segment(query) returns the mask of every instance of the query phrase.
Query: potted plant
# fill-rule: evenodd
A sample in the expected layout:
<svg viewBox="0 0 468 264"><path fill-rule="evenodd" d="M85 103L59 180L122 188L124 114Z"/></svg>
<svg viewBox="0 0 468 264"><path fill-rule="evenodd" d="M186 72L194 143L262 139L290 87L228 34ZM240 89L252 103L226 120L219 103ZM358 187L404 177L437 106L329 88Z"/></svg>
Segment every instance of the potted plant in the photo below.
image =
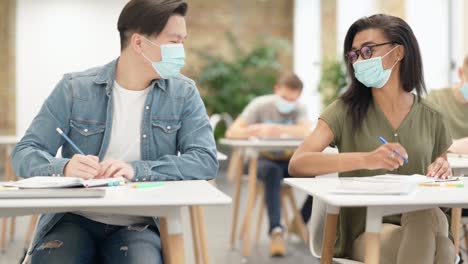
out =
<svg viewBox="0 0 468 264"><path fill-rule="evenodd" d="M318 90L321 96L322 109L330 104L338 98L345 88L347 84L346 76L345 67L341 61L335 60L325 60L322 65L322 69L321 78L318 86Z"/></svg>
<svg viewBox="0 0 468 264"><path fill-rule="evenodd" d="M232 33L228 32L226 35L232 53L231 56L216 56L207 52L197 51L204 62L201 72L197 76L197 82L202 91L202 96L209 114L226 112L234 118L238 116L249 102L254 98L260 95L271 93L277 77L278 73L281 69L281 65L278 59L280 52L287 52L291 49L285 40L273 38L265 38L254 45L252 49L248 50L242 49L235 37ZM225 127L220 127L215 130L215 136L217 139L223 136L225 131Z"/></svg>

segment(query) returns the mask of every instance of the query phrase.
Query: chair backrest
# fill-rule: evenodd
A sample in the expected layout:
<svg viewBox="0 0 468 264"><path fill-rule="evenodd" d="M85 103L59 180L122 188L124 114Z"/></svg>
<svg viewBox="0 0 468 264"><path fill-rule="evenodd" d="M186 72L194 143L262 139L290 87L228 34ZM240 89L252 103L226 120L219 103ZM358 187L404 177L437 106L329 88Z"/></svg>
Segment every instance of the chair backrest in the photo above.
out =
<svg viewBox="0 0 468 264"><path fill-rule="evenodd" d="M214 114L210 116L209 120L211 125L213 129L214 130L218 124L222 121L225 123L226 127L230 127L232 125L233 121L233 119L231 115L227 113L222 113L220 114Z"/></svg>
<svg viewBox="0 0 468 264"><path fill-rule="evenodd" d="M326 204L322 201L315 197L313 198L311 218L309 222L309 245L311 253L314 257L320 258L322 249L322 242L324 230L324 226L326 214ZM324 178L322 177L334 178L338 177L338 173L332 173L334 174L329 174L317 177Z"/></svg>

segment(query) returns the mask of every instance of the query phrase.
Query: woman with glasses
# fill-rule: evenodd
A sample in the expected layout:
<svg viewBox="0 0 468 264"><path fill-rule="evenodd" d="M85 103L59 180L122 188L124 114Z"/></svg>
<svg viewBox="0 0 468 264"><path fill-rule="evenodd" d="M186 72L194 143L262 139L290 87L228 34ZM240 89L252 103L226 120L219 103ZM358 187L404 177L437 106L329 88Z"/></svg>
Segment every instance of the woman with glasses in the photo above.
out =
<svg viewBox="0 0 468 264"><path fill-rule="evenodd" d="M409 175L422 174L438 178L446 178L452 175L445 155L452 142L451 137L442 115L422 97L425 90L422 63L418 43L409 25L400 18L386 15L374 15L357 20L352 24L347 33L344 44L344 57L350 82L347 91L321 114L317 127L296 151L290 162L289 171L291 175L300 176L320 175L338 172L340 177L354 177L379 175L388 173ZM448 220L440 208L407 213L384 218L380 239L381 249L380 263L416 264L441 263L456 263L453 242L448 238L449 230ZM346 257L360 261L364 261L365 208L340 208L334 253L335 257ZM321 152L329 145L335 145L339 150L340 154L326 154ZM378 137L382 137L392 143L382 144Z"/></svg>

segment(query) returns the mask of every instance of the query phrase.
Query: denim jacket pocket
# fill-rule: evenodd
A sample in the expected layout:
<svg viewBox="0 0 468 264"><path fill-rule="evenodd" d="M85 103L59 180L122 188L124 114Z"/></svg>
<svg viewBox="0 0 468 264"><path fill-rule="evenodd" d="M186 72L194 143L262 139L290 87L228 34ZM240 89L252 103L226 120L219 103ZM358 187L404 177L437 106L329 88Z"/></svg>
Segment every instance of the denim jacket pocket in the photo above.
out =
<svg viewBox="0 0 468 264"><path fill-rule="evenodd" d="M176 119L169 120L157 119L152 120L153 133L153 137L158 147L159 152L163 155L173 155L177 153L177 132L181 127L181 121Z"/></svg>
<svg viewBox="0 0 468 264"><path fill-rule="evenodd" d="M105 129L106 129L105 123L101 123L96 121L88 120L82 120L70 119L70 127L71 127L69 135L72 140L85 154L96 155L99 151L102 144ZM65 144L65 147L71 150L69 144Z"/></svg>

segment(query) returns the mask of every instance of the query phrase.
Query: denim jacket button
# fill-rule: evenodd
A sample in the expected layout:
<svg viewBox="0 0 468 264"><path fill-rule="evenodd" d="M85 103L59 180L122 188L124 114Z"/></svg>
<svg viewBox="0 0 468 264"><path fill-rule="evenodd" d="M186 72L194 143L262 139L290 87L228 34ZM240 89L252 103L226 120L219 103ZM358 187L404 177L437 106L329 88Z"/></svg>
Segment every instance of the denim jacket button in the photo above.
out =
<svg viewBox="0 0 468 264"><path fill-rule="evenodd" d="M147 106L145 108L146 110L150 110L148 109L151 107Z"/></svg>
<svg viewBox="0 0 468 264"><path fill-rule="evenodd" d="M142 137L145 138L146 138L146 134L143 134Z"/></svg>
<svg viewBox="0 0 468 264"><path fill-rule="evenodd" d="M87 134L88 130L89 129L84 129L84 133L85 131Z"/></svg>
<svg viewBox="0 0 468 264"><path fill-rule="evenodd" d="M167 129L170 130L171 130L171 126L167 126Z"/></svg>

